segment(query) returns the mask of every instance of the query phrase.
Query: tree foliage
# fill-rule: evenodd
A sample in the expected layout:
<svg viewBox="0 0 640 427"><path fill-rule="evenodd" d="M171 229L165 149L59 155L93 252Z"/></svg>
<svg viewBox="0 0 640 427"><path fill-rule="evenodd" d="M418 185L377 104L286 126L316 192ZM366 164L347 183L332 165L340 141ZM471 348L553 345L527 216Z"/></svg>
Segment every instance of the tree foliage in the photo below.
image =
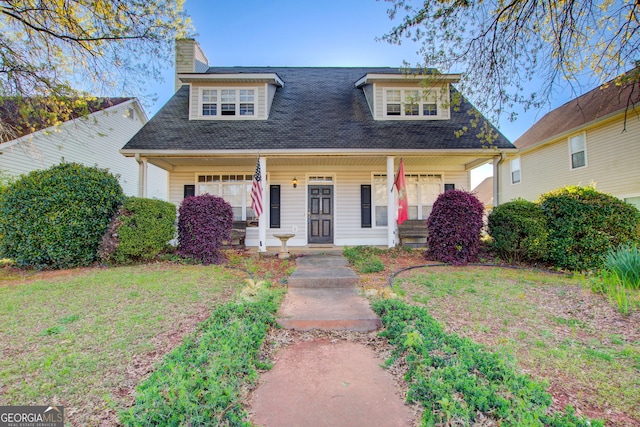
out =
<svg viewBox="0 0 640 427"><path fill-rule="evenodd" d="M425 67L437 67L444 72L454 70L463 72L462 91L484 113L495 119L516 104L522 105L525 109L542 107L557 87L564 79L574 87L584 74L596 76L602 83L614 80L615 84L622 86L640 80L640 69L625 74L640 57L640 3L636 0L569 0L565 1L505 0L480 1L468 0L387 0L393 4L388 12L391 18L400 18L400 22L382 40L399 44L406 39L420 42ZM533 80L541 83L537 92L528 91L526 83ZM637 93L627 99L628 108L637 102ZM515 119L513 111L510 118Z"/></svg>
<svg viewBox="0 0 640 427"><path fill-rule="evenodd" d="M161 70L172 59L172 49L175 38L184 36L190 24L182 12L183 0L74 0L0 0L0 97L22 97L25 115L38 111L50 121L49 125L56 125L66 113L65 103L73 104L72 108L77 108L80 96L87 93L95 95L120 91L129 95L137 95L148 81L159 79ZM0 130L0 142L11 137L12 129L5 127Z"/></svg>

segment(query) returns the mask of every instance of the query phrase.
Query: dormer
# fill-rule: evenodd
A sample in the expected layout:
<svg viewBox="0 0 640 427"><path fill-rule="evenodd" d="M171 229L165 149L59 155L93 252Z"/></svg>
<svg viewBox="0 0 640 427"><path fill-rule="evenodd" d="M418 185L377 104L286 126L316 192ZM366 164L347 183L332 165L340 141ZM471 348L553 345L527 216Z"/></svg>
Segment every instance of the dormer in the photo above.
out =
<svg viewBox="0 0 640 427"><path fill-rule="evenodd" d="M355 86L363 90L374 120L450 120L450 84L458 82L461 76L457 74L412 74L400 73L368 73L356 82Z"/></svg>
<svg viewBox="0 0 640 427"><path fill-rule="evenodd" d="M276 73L209 73L200 73L178 74L179 81L190 85L190 103L189 120L267 120L275 92L278 87L283 87L284 83Z"/></svg>

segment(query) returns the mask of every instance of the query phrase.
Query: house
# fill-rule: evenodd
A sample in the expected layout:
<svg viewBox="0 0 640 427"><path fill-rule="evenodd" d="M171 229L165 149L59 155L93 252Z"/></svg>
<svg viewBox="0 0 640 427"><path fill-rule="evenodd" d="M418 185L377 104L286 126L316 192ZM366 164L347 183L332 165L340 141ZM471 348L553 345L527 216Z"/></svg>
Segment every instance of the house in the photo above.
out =
<svg viewBox="0 0 640 427"><path fill-rule="evenodd" d="M487 214L493 209L494 205L494 195L493 191L494 183L493 177L487 177L472 190L472 191L483 205Z"/></svg>
<svg viewBox="0 0 640 427"><path fill-rule="evenodd" d="M459 106L451 106L450 97L458 94L452 84L458 80L458 75L439 76L425 87L425 76L411 75L392 68L209 67L206 57L195 40L179 40L176 45L176 93L159 111L120 151L126 156L137 157L169 172L169 201L179 204L185 196L209 193L221 196L232 205L236 220L247 221L246 245L263 251L281 244L274 234L294 234L288 246L363 245L395 246L397 241L395 175L402 159L404 163L407 188L409 218L426 220L438 195L447 188L470 189L470 169L489 162L497 163L501 154L516 150L498 131L490 149L471 126L472 106L463 99ZM251 206L252 179L258 162L260 166L264 213L257 218ZM461 135L464 126L472 130Z"/></svg>
<svg viewBox="0 0 640 427"><path fill-rule="evenodd" d="M19 131L22 119L11 100L5 100L0 106L0 116L5 123L10 123L18 130L13 139L0 144L0 172L5 176L18 176L36 169L45 169L61 162L74 162L108 169L111 173L119 175L119 181L126 195L138 195L140 179L136 159L123 157L119 152L120 148L149 120L138 100L131 98L106 98L88 102L88 115L79 113L72 115L71 119L55 126ZM146 192L145 196L166 199L167 172L149 164Z"/></svg>
<svg viewBox="0 0 640 427"><path fill-rule="evenodd" d="M592 185L599 191L611 194L640 208L640 85L636 80L634 84L628 84L622 88L613 81L594 89L548 113L514 142L520 151L508 155L499 167L500 185L500 202L512 200L519 197L533 201L545 192L570 185Z"/></svg>

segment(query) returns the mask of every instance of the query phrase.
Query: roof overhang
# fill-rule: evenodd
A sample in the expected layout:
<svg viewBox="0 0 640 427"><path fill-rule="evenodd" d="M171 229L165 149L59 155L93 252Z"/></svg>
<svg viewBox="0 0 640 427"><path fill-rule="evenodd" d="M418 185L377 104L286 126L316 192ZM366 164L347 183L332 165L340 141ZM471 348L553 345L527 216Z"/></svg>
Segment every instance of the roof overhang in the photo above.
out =
<svg viewBox="0 0 640 427"><path fill-rule="evenodd" d="M192 83L194 82L203 83L265 83L272 84L279 87L283 87L285 82L275 73L233 73L221 74L199 73L186 73L184 74L178 74L178 78L184 83Z"/></svg>
<svg viewBox="0 0 640 427"><path fill-rule="evenodd" d="M412 82L431 81L435 84L440 83L455 83L459 82L461 78L461 74L423 74L401 73L394 74L378 73L368 73L356 82L355 86L359 88L367 84L378 83L403 83Z"/></svg>

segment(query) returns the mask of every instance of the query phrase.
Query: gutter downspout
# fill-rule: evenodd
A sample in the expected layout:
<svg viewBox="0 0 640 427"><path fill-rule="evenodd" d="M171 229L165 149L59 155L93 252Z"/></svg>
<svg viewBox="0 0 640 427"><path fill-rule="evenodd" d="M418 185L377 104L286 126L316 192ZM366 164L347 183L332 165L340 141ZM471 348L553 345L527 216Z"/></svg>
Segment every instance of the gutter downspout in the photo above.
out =
<svg viewBox="0 0 640 427"><path fill-rule="evenodd" d="M500 183L501 179L500 174L500 166L506 159L506 155L504 152L500 152L500 155L493 158L493 174L494 178L493 185L493 206L495 207L499 205L500 201Z"/></svg>
<svg viewBox="0 0 640 427"><path fill-rule="evenodd" d="M138 197L142 198L146 198L147 188L147 158L141 158L140 153L135 153L135 159L139 165L138 178Z"/></svg>

